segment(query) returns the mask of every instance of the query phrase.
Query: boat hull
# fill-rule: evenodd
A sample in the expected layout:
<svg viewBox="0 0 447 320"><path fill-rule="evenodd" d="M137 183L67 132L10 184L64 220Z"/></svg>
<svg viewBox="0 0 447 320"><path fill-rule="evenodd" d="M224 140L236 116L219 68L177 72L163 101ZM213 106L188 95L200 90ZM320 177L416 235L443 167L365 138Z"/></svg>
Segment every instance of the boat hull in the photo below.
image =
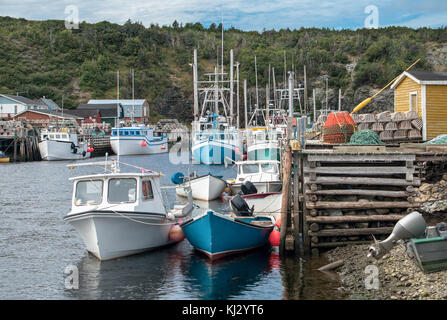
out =
<svg viewBox="0 0 447 320"><path fill-rule="evenodd" d="M168 152L168 141L167 137L159 140L150 140L144 137L111 137L110 140L112 149L115 154L124 155L141 155L156 154Z"/></svg>
<svg viewBox="0 0 447 320"><path fill-rule="evenodd" d="M242 197L250 208L254 207L253 215L269 215L273 216L276 221L279 217L281 212L282 198L282 193L278 192L273 192L269 193L260 193L256 194L244 195ZM230 200L230 207L232 204Z"/></svg>
<svg viewBox="0 0 447 320"><path fill-rule="evenodd" d="M264 217L245 217L236 218L210 211L195 218L185 222L181 226L186 237L193 247L207 255L212 261L228 255L242 252L260 247L268 243L268 238L274 226L274 221ZM252 224L253 220L263 220L268 223L264 225L258 225Z"/></svg>
<svg viewBox="0 0 447 320"><path fill-rule="evenodd" d="M97 211L88 213L68 215L64 219L72 225L81 236L88 251L101 260L109 260L136 254L165 246L174 243L169 236L169 232L172 226L176 223L172 221L166 221L164 214L141 213L115 212L103 212Z"/></svg>
<svg viewBox="0 0 447 320"><path fill-rule="evenodd" d="M224 164L227 158L235 161L237 157L240 157L240 150L237 146L220 141L214 141L204 141L197 144L193 144L192 148L192 152L193 158L197 162L210 165L213 164Z"/></svg>
<svg viewBox="0 0 447 320"><path fill-rule="evenodd" d="M8 163L10 159L11 158L0 158L0 163Z"/></svg>
<svg viewBox="0 0 447 320"><path fill-rule="evenodd" d="M72 143L67 141L45 140L38 143L39 150L42 160L50 161L61 160L80 160L88 158L91 156L91 153L86 151L88 148L87 143L81 143L77 148L76 153L72 152Z"/></svg>
<svg viewBox="0 0 447 320"><path fill-rule="evenodd" d="M191 186L192 195L193 199L200 200L209 201L214 200L220 197L226 186L226 182L220 178L210 175L205 175L207 176L198 177L180 185L176 189L176 193L177 195L186 197L188 193L184 191Z"/></svg>

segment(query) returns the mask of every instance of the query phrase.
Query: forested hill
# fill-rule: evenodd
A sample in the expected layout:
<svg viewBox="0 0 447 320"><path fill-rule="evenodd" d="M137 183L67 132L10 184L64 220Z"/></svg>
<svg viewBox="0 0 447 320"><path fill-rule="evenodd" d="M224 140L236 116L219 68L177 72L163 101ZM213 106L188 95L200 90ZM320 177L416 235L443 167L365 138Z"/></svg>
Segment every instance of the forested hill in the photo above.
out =
<svg viewBox="0 0 447 320"><path fill-rule="evenodd" d="M116 98L116 71L120 70L120 97L131 98L131 69L135 69L135 97L148 99L154 114L165 117L174 117L186 123L191 119L192 99L192 64L193 49L198 47L199 73L213 71L221 41L220 26L212 25L206 29L200 23L180 25L176 21L170 26L152 25L148 27L129 21L123 25L102 22L94 24L81 23L78 30L66 30L63 21L31 21L0 16L0 93L19 94L35 99L44 96L60 103L63 94L65 107L72 108L93 98ZM288 71L294 66L300 79L303 75L302 68L306 64L310 98L312 88L318 89L318 107L324 99L325 75L329 76L330 104L336 105L338 88L342 88L344 108L350 109L374 91L387 83L418 58L422 58L416 69L445 70L447 63L447 28L433 29L413 29L398 27L389 27L381 29L338 30L322 29L308 29L255 32L245 32L232 28L224 30L225 64L229 64L229 49L234 48L235 58L241 65L240 79L248 79L250 87L255 85L254 56L257 56L259 88L264 88L268 79L269 64L275 68L276 79L283 79L285 51ZM389 108L392 101L386 93L383 98L370 108Z"/></svg>

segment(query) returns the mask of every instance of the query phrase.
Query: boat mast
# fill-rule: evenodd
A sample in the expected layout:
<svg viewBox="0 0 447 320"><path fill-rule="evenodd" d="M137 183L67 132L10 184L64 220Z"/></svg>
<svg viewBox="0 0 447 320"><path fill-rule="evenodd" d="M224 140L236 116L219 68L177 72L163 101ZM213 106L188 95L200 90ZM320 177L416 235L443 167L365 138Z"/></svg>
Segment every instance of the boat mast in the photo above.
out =
<svg viewBox="0 0 447 320"><path fill-rule="evenodd" d="M117 172L119 172L119 153L120 155L119 148L119 140L120 132L119 130L120 126L119 119L120 115L119 100L119 69L117 72L117 126L116 124L117 129L118 143L117 162L116 167Z"/></svg>
<svg viewBox="0 0 447 320"><path fill-rule="evenodd" d="M135 106L134 97L134 69L132 69L132 98L133 108L132 112L131 123L135 122L134 121Z"/></svg>

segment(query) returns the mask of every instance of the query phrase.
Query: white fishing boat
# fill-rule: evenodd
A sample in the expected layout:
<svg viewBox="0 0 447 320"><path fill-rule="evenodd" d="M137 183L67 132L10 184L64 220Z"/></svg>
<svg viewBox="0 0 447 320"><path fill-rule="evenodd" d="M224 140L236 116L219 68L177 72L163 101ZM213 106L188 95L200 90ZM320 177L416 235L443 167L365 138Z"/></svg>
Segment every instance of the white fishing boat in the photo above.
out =
<svg viewBox="0 0 447 320"><path fill-rule="evenodd" d="M247 160L273 160L280 161L280 153L281 151L280 142L284 137L283 131L275 128L263 127L265 128L253 128L248 130L247 145L248 143L247 152Z"/></svg>
<svg viewBox="0 0 447 320"><path fill-rule="evenodd" d="M69 179L74 182L71 211L67 213L64 220L70 223L80 234L88 251L101 260L108 260L135 254L165 246L183 240L183 233L177 224L180 218L189 216L193 210L192 197L190 193L188 204L176 206L172 210L168 210L169 206L166 199L162 195L160 183L161 174L141 168L141 173L120 173L116 168L116 161L112 161L112 171L108 173L80 176ZM88 164L95 164L100 166L109 164L100 162Z"/></svg>
<svg viewBox="0 0 447 320"><path fill-rule="evenodd" d="M257 215L269 215L274 216L275 220L279 218L281 212L282 198L282 192L270 192L268 193L262 193L243 195L241 197L246 203L249 208L253 209L252 214L256 216ZM234 196L230 203L231 208L236 214L239 209L234 201L235 197Z"/></svg>
<svg viewBox="0 0 447 320"><path fill-rule="evenodd" d="M115 154L124 155L143 155L163 153L168 152L168 140L167 133L158 136L154 134L154 129L144 125L132 125L134 126L120 127L116 127L112 129L112 134L110 138L111 146Z"/></svg>
<svg viewBox="0 0 447 320"><path fill-rule="evenodd" d="M91 149L87 141L78 140L78 135L67 128L58 129L51 129L46 129L41 132L41 140L38 145L42 160L46 160L50 161L55 160L79 160L91 157Z"/></svg>
<svg viewBox="0 0 447 320"><path fill-rule="evenodd" d="M245 194L257 193L276 192L280 191L282 187L282 182L280 177L279 162L274 160L249 160L235 163L237 166L237 175L235 179L227 181L231 189L232 194L236 194L241 191Z"/></svg>
<svg viewBox="0 0 447 320"><path fill-rule="evenodd" d="M220 197L226 186L226 181L220 177L210 174L205 175L201 176L187 177L183 177L183 173L177 173L173 175L172 180L176 185L177 183L176 194L180 196L186 196L187 194L186 190L191 190L193 199L199 200L208 201L214 200ZM177 184L180 180L183 183Z"/></svg>

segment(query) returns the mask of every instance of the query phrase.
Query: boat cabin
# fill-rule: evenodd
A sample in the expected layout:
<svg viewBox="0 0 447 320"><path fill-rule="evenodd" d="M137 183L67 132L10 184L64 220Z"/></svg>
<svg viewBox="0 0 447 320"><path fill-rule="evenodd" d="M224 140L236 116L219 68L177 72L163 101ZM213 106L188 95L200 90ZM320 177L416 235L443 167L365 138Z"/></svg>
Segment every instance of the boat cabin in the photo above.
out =
<svg viewBox="0 0 447 320"><path fill-rule="evenodd" d="M249 161L237 162L238 171L236 181L241 182L247 180L254 182L274 181L279 180L280 173L278 161L272 161L264 160L262 161Z"/></svg>
<svg viewBox="0 0 447 320"><path fill-rule="evenodd" d="M116 128L112 128L112 137L147 137L151 138L152 137L163 137L163 135L158 133L155 133L153 128L142 126L138 127L128 127Z"/></svg>
<svg viewBox="0 0 447 320"><path fill-rule="evenodd" d="M102 174L78 177L69 179L74 181L72 200L72 213L84 212L95 207L95 210L114 210L144 212L157 213L164 214L166 211L160 188L160 175L157 173L116 173L112 174Z"/></svg>
<svg viewBox="0 0 447 320"><path fill-rule="evenodd" d="M41 140L52 140L68 142L72 142L76 144L78 143L78 138L76 133L72 133L67 130L54 131L50 130L43 130L41 134Z"/></svg>

